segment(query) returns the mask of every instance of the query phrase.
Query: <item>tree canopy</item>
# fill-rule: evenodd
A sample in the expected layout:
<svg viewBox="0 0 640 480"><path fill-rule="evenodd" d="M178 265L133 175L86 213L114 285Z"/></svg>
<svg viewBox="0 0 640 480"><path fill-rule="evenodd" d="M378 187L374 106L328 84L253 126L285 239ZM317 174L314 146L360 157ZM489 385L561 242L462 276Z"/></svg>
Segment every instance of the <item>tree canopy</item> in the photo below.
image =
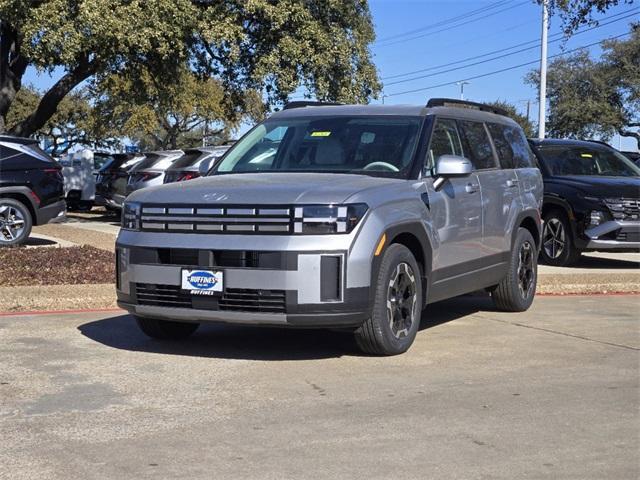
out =
<svg viewBox="0 0 640 480"><path fill-rule="evenodd" d="M635 0L546 0L550 13L559 15L563 23L563 28L566 34L570 34L574 32L581 26L585 24L598 23L593 20L593 13L604 13L610 8L620 4L632 4ZM541 5L545 0L535 0Z"/></svg>
<svg viewBox="0 0 640 480"><path fill-rule="evenodd" d="M527 116L519 113L516 106L510 103L505 100L497 100L493 102L485 102L489 105L499 108L505 111L508 115L508 116L519 124L528 138L535 136L535 129L534 125Z"/></svg>
<svg viewBox="0 0 640 480"><path fill-rule="evenodd" d="M271 107L286 100L300 87L305 88L305 94L323 100L366 102L378 93L380 86L369 49L375 34L366 0L228 0L223 2L208 0L148 0L141 2L122 0L0 0L0 131L27 136L41 129L52 116L65 96L85 81L100 92L112 87L101 85L117 76L125 83L135 81L141 71L165 86L180 84L187 69L206 85L205 79L212 79L224 93L226 111L244 110L249 91L259 92ZM44 93L36 106L9 128L6 117L23 83L23 76L28 66L50 73L63 72L54 85Z"/></svg>
<svg viewBox="0 0 640 480"><path fill-rule="evenodd" d="M624 136L631 136L640 141L640 133L634 129L640 126L640 30L637 26L632 29L630 38L622 40L610 40L602 43L603 54L599 60L592 59L586 49L569 56L556 58L548 67L547 86L547 95L549 103L549 111L547 120L548 134L555 137L586 138L598 137L607 140L617 133ZM539 72L533 71L526 78L527 82L539 86Z"/></svg>

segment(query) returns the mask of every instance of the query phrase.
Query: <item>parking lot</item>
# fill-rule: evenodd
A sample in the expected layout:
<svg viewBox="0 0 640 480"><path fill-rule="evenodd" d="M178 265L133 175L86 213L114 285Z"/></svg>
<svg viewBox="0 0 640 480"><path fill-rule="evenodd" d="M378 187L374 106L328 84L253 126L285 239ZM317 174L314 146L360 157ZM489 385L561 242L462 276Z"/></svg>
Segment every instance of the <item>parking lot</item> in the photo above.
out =
<svg viewBox="0 0 640 480"><path fill-rule="evenodd" d="M428 307L414 347L405 355L387 358L362 356L346 333L208 326L183 343L171 344L149 340L140 333L130 317L120 312L0 316L0 455L0 478L468 478L517 478L636 479L640 473L637 454L640 331L637 318L640 296L539 297L530 311L522 314L495 313L486 297L464 297Z"/></svg>

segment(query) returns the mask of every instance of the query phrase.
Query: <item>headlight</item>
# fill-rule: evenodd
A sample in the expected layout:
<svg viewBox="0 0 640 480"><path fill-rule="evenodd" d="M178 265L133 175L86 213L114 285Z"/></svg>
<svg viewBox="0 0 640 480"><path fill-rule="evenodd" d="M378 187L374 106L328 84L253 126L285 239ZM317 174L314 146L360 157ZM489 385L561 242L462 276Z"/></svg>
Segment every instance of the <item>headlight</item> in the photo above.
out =
<svg viewBox="0 0 640 480"><path fill-rule="evenodd" d="M121 220L121 225L122 229L131 230L140 230L141 204L134 202L125 202L122 213Z"/></svg>
<svg viewBox="0 0 640 480"><path fill-rule="evenodd" d="M350 233L356 226L365 214L368 209L367 204L353 204L349 205L332 205L296 207L294 218L294 233L309 234L325 234Z"/></svg>

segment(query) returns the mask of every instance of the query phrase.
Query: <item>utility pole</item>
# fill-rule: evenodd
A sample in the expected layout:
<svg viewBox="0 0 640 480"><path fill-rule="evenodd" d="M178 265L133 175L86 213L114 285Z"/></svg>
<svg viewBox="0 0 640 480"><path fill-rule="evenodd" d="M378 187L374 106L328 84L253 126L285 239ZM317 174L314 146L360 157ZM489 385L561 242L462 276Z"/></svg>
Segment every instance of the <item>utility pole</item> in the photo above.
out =
<svg viewBox="0 0 640 480"><path fill-rule="evenodd" d="M470 84L470 82L466 81L462 81L460 82L455 82L457 83L455 84L460 86L460 100L464 100L464 86Z"/></svg>
<svg viewBox="0 0 640 480"><path fill-rule="evenodd" d="M543 0L542 5L542 21L541 44L540 76L539 97L538 139L545 139L546 121L546 92L547 70L547 56L548 16L548 0Z"/></svg>

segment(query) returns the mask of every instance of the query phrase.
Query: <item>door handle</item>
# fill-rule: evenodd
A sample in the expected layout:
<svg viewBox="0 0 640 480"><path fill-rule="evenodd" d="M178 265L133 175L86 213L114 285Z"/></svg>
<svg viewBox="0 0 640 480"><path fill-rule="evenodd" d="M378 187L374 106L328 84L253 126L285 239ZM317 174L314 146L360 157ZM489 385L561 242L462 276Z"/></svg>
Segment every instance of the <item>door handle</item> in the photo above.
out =
<svg viewBox="0 0 640 480"><path fill-rule="evenodd" d="M478 191L479 185L477 184L468 183L465 187L466 192L472 194L472 193L476 193Z"/></svg>
<svg viewBox="0 0 640 480"><path fill-rule="evenodd" d="M512 188L517 186L519 182L519 180L517 179L508 179L506 183L507 187Z"/></svg>

